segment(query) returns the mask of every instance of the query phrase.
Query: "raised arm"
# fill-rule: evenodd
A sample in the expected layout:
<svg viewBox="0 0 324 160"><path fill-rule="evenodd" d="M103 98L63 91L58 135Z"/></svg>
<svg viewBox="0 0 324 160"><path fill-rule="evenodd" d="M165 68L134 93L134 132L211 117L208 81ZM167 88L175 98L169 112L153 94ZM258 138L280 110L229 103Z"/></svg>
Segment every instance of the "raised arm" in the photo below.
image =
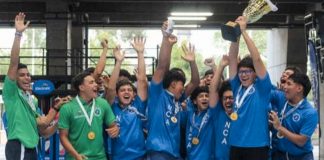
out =
<svg viewBox="0 0 324 160"><path fill-rule="evenodd" d="M254 43L246 31L247 24L247 20L246 17L242 16L241 16L237 18L236 21L240 26L242 34L243 37L250 53L251 59L252 57L254 67L257 75L260 78L264 78L266 75L266 68L262 60L259 52Z"/></svg>
<svg viewBox="0 0 324 160"><path fill-rule="evenodd" d="M94 79L97 81L102 74L105 68L106 62L106 58L108 50L108 41L109 40L105 39L101 42L101 45L103 49L98 62L96 66L95 70L93 74Z"/></svg>
<svg viewBox="0 0 324 160"><path fill-rule="evenodd" d="M118 80L119 74L121 67L121 65L124 59L124 51L122 51L120 46L118 45L113 49L113 53L115 57L116 63L111 75L110 80L109 78L108 86L105 85L106 89L106 99L109 103L111 105L113 104L115 96L116 96L116 85Z"/></svg>
<svg viewBox="0 0 324 160"><path fill-rule="evenodd" d="M15 27L16 31L14 40L13 45L11 50L10 63L9 68L7 74L10 80L16 80L16 75L18 67L20 50L20 42L22 35L22 34L28 26L30 22L28 20L26 24L24 24L25 20L25 14L20 12L15 18Z"/></svg>
<svg viewBox="0 0 324 160"><path fill-rule="evenodd" d="M162 26L162 32L163 36L162 43L159 56L158 61L157 67L153 75L152 79L155 83L159 83L163 80L164 74L168 71L170 66L171 56L172 47L177 41L177 37L166 32L164 31L166 30L168 26L168 22L166 21L165 21Z"/></svg>
<svg viewBox="0 0 324 160"><path fill-rule="evenodd" d="M131 44L134 49L136 50L138 57L138 67L134 72L136 76L137 80L137 93L143 102L144 101L147 99L147 81L145 63L144 56L144 52L146 39L142 37L136 37Z"/></svg>
<svg viewBox="0 0 324 160"><path fill-rule="evenodd" d="M224 68L229 64L229 57L227 55L223 55L223 56L217 68L217 70L214 61L211 61L211 62L209 66L215 68L213 77L209 86L209 106L211 107L215 107L219 100L218 90Z"/></svg>
<svg viewBox="0 0 324 160"><path fill-rule="evenodd" d="M189 63L190 64L191 74L191 78L190 82L186 85L185 90L186 97L187 96L189 96L196 87L199 86L199 81L200 83L198 68L195 59L195 48L193 44L192 46L190 42L189 44L189 48L188 49L186 45L181 46L184 53L184 55L181 55L182 59L183 59Z"/></svg>
<svg viewBox="0 0 324 160"><path fill-rule="evenodd" d="M236 76L237 72L238 61L239 45L240 37L238 41L239 42L231 42L229 52L229 57L228 55L229 61L229 75L230 79L232 79Z"/></svg>

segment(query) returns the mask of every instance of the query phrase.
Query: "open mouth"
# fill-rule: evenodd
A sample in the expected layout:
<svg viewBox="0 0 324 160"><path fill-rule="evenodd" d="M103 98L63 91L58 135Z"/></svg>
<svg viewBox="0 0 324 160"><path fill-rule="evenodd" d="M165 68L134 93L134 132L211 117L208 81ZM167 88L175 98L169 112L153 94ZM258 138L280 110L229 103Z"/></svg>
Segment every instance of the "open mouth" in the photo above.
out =
<svg viewBox="0 0 324 160"><path fill-rule="evenodd" d="M280 82L282 83L286 83L286 80L285 79L281 79Z"/></svg>
<svg viewBox="0 0 324 160"><path fill-rule="evenodd" d="M123 96L123 97L125 100L129 100L130 98L130 96L126 95L127 96Z"/></svg>
<svg viewBox="0 0 324 160"><path fill-rule="evenodd" d="M208 105L208 103L209 102L205 101L200 104L204 105Z"/></svg>

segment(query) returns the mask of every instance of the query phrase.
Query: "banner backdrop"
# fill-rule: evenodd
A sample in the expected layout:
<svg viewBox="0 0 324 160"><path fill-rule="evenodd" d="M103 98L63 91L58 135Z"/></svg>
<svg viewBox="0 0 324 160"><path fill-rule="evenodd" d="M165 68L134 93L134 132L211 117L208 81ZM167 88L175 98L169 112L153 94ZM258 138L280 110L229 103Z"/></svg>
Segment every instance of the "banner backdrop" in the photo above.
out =
<svg viewBox="0 0 324 160"><path fill-rule="evenodd" d="M311 70L311 83L314 105L319 111L320 108L319 104L320 106L319 87L319 80L318 69L318 65L315 47L312 41L308 40L308 53L310 62Z"/></svg>

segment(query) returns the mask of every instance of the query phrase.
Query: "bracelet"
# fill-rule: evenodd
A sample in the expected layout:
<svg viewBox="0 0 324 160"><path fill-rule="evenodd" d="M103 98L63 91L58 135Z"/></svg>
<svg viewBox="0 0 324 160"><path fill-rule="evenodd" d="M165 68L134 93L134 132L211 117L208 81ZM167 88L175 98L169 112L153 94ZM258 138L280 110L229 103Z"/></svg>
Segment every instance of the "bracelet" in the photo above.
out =
<svg viewBox="0 0 324 160"><path fill-rule="evenodd" d="M20 37L22 37L22 32L20 32L16 31L15 34L15 36Z"/></svg>
<svg viewBox="0 0 324 160"><path fill-rule="evenodd" d="M59 109L55 107L51 107L57 112L59 112Z"/></svg>

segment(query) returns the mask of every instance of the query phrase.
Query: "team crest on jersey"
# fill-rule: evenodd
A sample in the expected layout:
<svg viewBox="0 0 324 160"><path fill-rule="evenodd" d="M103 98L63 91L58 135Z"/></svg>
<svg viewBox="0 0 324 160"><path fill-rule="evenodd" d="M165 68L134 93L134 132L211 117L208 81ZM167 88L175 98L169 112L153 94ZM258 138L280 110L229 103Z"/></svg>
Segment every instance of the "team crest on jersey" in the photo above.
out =
<svg viewBox="0 0 324 160"><path fill-rule="evenodd" d="M298 122L300 119L300 114L296 113L294 113L292 117L292 118L294 122Z"/></svg>
<svg viewBox="0 0 324 160"><path fill-rule="evenodd" d="M96 107L95 112L95 116L99 116L101 113L101 112L100 108Z"/></svg>
<svg viewBox="0 0 324 160"><path fill-rule="evenodd" d="M249 93L249 95L254 93L255 91L255 87L253 85L249 92L248 95Z"/></svg>

